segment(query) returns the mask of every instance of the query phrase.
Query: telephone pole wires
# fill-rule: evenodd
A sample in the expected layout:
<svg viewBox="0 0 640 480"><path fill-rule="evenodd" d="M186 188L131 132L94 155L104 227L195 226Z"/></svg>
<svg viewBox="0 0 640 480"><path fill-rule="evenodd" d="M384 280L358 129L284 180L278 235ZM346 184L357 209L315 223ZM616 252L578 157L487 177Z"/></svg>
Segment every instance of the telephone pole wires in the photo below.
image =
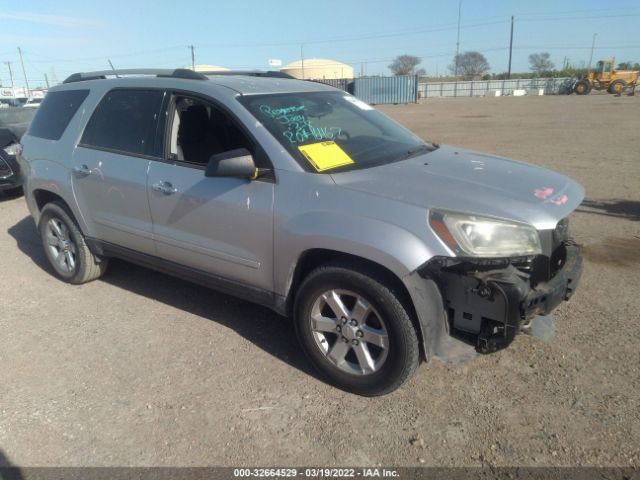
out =
<svg viewBox="0 0 640 480"><path fill-rule="evenodd" d="M458 76L458 68L459 54L460 36L460 32L461 12L461 8L462 0L459 0L458 9L457 35L456 47L455 66L454 76Z"/></svg>
<svg viewBox="0 0 640 480"><path fill-rule="evenodd" d="M4 63L7 65L10 77L11 86L12 90L12 95L13 93L14 83L12 71L11 66L11 62L8 61Z"/></svg>
<svg viewBox="0 0 640 480"><path fill-rule="evenodd" d="M588 66L588 70L592 69L591 68L593 58L593 54L596 40L597 34L598 33L594 33L592 43L590 55Z"/></svg>
<svg viewBox="0 0 640 480"><path fill-rule="evenodd" d="M25 83L27 91L27 98L31 97L30 96L30 90L28 82L22 54L21 47L17 47L20 58L23 73L25 81Z"/></svg>
<svg viewBox="0 0 640 480"><path fill-rule="evenodd" d="M511 72L512 58L513 37L514 25L514 16L511 16L511 23L510 38L509 53L508 68L507 79L510 79Z"/></svg>

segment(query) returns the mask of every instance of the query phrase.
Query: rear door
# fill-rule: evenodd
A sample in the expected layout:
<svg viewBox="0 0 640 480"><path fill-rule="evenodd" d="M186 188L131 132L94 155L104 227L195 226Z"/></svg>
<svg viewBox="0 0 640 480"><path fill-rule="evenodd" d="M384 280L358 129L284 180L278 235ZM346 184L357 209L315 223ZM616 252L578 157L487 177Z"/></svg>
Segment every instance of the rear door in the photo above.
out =
<svg viewBox="0 0 640 480"><path fill-rule="evenodd" d="M154 254L151 218L146 190L148 169L150 160L161 156L162 146L161 141L157 141L159 116L165 92L161 90L127 89L114 89L107 93L94 112L73 155L73 188L82 212L89 217L84 220L91 222L99 240L144 253Z"/></svg>
<svg viewBox="0 0 640 480"><path fill-rule="evenodd" d="M187 96L175 95L167 116L170 120L167 124L167 155L165 161L152 161L149 168L148 193L157 252L160 257L205 273L271 292L273 285L272 263L273 247L273 203L274 181L268 178L251 181L243 178L207 178L203 174L210 155L240 148L250 149L259 166L267 167L268 159L233 118L210 102Z"/></svg>

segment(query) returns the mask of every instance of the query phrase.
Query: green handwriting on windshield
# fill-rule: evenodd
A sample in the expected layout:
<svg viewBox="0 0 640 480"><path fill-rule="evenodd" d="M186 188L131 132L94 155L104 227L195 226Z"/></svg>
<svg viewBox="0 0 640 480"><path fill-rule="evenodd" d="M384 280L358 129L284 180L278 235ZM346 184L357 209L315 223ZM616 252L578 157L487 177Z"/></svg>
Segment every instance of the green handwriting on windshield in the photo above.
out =
<svg viewBox="0 0 640 480"><path fill-rule="evenodd" d="M262 114L277 121L284 126L286 126L286 130L282 132L283 136L291 143L303 143L309 140L332 140L339 136L341 132L341 127L317 127L313 125L304 112L306 106L302 105L295 105L286 107L272 108L267 105L261 105L259 108Z"/></svg>

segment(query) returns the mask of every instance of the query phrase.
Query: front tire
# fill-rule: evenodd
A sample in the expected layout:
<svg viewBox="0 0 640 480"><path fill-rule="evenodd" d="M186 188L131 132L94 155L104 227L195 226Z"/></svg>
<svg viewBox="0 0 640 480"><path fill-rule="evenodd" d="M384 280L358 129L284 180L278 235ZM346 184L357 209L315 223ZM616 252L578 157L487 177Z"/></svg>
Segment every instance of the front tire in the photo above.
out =
<svg viewBox="0 0 640 480"><path fill-rule="evenodd" d="M592 87L591 86L587 81L583 80L578 80L575 85L574 90L577 95L585 95L589 93L590 93Z"/></svg>
<svg viewBox="0 0 640 480"><path fill-rule="evenodd" d="M627 83L623 80L619 79L614 81L609 85L608 91L611 95L612 94L620 95L621 93L624 89Z"/></svg>
<svg viewBox="0 0 640 480"><path fill-rule="evenodd" d="M108 264L108 259L99 257L91 252L86 244L84 236L62 202L53 202L45 205L42 211L38 227L45 253L56 275L66 282L73 284L82 284L98 278L105 272Z"/></svg>
<svg viewBox="0 0 640 480"><path fill-rule="evenodd" d="M306 354L318 372L332 384L346 391L366 396L374 396L389 393L397 389L411 377L419 364L419 347L417 334L409 315L396 294L384 283L374 279L377 275L365 268L351 268L340 265L327 265L311 272L301 285L296 298L294 310L294 324L298 338Z"/></svg>

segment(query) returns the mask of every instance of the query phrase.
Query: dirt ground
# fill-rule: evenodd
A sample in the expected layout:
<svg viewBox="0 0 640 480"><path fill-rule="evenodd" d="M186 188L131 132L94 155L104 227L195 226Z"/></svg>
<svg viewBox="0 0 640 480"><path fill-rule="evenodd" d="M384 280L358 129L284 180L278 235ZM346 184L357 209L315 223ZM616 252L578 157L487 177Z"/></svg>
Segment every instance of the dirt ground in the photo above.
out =
<svg viewBox="0 0 640 480"><path fill-rule="evenodd" d="M391 395L370 400L336 390L314 377L286 322L266 309L126 263L114 261L104 279L80 287L63 284L52 276L23 199L0 199L0 249L3 273L0 303L0 460L21 466L73 466L332 465L391 466L552 465L640 466L640 97L594 96L432 99L418 105L380 107L384 111L426 139L522 159L566 173L586 187L587 199L571 219L574 235L585 247L586 263L582 283L574 297L557 311L556 336L549 344L520 336L510 348L463 365L422 364L412 382Z"/></svg>

